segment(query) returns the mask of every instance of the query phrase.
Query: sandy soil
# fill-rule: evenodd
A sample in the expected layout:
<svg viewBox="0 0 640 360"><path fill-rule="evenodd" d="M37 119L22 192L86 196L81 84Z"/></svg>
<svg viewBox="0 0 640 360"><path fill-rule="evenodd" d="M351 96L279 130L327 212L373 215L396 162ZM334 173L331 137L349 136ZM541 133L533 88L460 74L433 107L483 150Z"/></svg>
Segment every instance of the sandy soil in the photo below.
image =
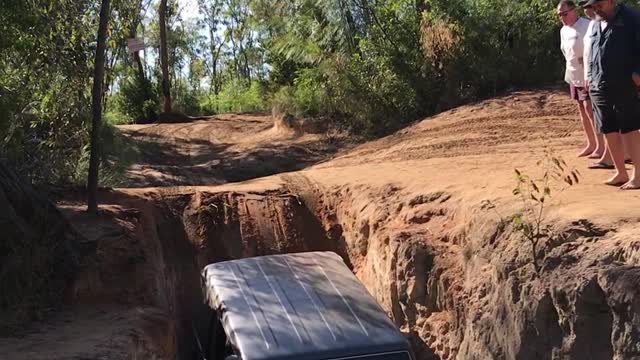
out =
<svg viewBox="0 0 640 360"><path fill-rule="evenodd" d="M0 338L0 347L3 359L11 360L24 359L53 359L57 360L68 359L121 359L126 358L128 349L129 337L134 330L131 323L135 316L134 310L119 306L110 306L101 305L76 307L58 313L44 322L35 324L30 331L18 338Z"/></svg>

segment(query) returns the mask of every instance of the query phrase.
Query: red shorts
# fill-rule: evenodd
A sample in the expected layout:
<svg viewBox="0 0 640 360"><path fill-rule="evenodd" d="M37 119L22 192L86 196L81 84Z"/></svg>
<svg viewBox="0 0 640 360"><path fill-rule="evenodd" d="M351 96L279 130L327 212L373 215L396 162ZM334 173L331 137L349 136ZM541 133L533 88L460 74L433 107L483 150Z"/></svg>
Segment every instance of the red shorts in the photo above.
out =
<svg viewBox="0 0 640 360"><path fill-rule="evenodd" d="M579 101L588 101L589 99L589 90L584 87L576 87L572 85L570 85L570 95L572 99Z"/></svg>

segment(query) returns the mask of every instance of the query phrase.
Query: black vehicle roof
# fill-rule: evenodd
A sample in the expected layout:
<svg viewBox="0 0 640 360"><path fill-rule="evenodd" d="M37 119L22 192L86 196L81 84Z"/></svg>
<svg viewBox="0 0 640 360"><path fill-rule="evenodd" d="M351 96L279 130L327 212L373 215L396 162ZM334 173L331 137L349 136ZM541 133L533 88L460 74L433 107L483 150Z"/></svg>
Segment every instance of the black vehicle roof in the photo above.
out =
<svg viewBox="0 0 640 360"><path fill-rule="evenodd" d="M209 306L220 312L224 329L234 347L239 350L243 360L301 359L320 360L398 351L409 351L408 342L389 319L386 314L337 254L328 252L316 252L241 259L209 265L203 271L204 290Z"/></svg>

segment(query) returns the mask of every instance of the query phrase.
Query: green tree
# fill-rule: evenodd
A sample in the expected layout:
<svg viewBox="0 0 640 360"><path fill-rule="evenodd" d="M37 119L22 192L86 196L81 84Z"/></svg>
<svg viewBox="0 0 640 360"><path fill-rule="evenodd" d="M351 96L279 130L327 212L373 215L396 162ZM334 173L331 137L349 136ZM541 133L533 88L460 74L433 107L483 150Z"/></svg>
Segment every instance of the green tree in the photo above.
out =
<svg viewBox="0 0 640 360"><path fill-rule="evenodd" d="M207 27L209 42L209 67L210 87L210 92L211 92L217 95L221 89L220 62L223 47L225 43L218 33L221 25L223 4L223 0L198 0L199 9L203 16L203 20Z"/></svg>
<svg viewBox="0 0 640 360"><path fill-rule="evenodd" d="M98 208L97 193L99 170L100 146L100 136L102 124L102 108L105 55L107 44L107 36L110 13L110 0L102 0L100 14L99 27L97 37L97 46L94 65L94 72L92 96L92 120L91 143L90 164L88 176L88 211L92 213L97 213Z"/></svg>
<svg viewBox="0 0 640 360"><path fill-rule="evenodd" d="M91 3L66 0L40 1L19 1L7 0L0 7L0 42L2 49L0 53L0 104L2 116L0 130L0 157L23 176L34 182L56 183L73 181L84 146L88 143L89 96L90 92L92 43L93 21L98 11Z"/></svg>

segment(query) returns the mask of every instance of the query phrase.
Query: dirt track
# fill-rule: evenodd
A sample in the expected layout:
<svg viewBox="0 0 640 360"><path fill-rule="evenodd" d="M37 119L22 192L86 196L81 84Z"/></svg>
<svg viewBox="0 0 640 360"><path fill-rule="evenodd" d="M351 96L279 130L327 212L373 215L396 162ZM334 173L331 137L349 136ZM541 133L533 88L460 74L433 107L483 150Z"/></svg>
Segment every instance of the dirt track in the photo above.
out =
<svg viewBox="0 0 640 360"><path fill-rule="evenodd" d="M118 127L129 138L130 144L140 150L142 156L128 171L126 187L176 186L183 185L215 185L253 179L279 173L302 169L326 159L343 147L341 139L329 139L325 134L297 134L292 130L274 128L274 121L270 115L262 114L219 115L203 121L181 124L130 125Z"/></svg>
<svg viewBox="0 0 640 360"><path fill-rule="evenodd" d="M297 136L293 133L273 130L270 117L239 115L188 124L171 124L122 127L123 131L144 150L142 161L129 169L130 188L102 193L104 213L100 219L88 219L73 200L60 204L97 249L75 289L79 302L124 303L124 309L110 306L107 317L96 317L95 326L105 321L114 324L113 335L104 341L87 336L80 347L71 347L52 358L119 358L92 356L107 348L115 354L127 347L126 354L183 354L191 331L180 321L196 316L198 268L211 261L270 253L324 249L339 252L403 330L408 331L421 359L487 359L492 357L534 359L556 352L571 359L582 359L593 350L627 359L633 324L618 319L617 309L633 307L622 298L634 299L633 286L617 284L617 270L640 266L640 193L627 193L601 184L610 175L605 171L585 171L588 160L575 158L583 141L574 106L561 91L521 92L448 111L383 139L342 152L321 135ZM544 261L548 271L539 279L529 263L528 244L500 225L500 217L517 213L522 205L512 194L515 167L537 177L542 171L535 165L548 147L583 173L582 183L551 199L546 221L569 241L550 244ZM14 359L38 358L21 354L26 343L47 348L63 340L53 335L61 331L77 331L74 319L44 333L35 333L20 341L0 339L0 347ZM136 306L158 308L161 315L122 323ZM135 333L130 343L122 346L120 333ZM173 329L154 335L148 335L150 322L160 329ZM580 344L597 344L597 349L578 350ZM90 316L78 319L77 327L84 327ZM296 172L256 179L261 176L302 169ZM534 332L527 324L538 324ZM489 200L496 208L486 207Z"/></svg>

